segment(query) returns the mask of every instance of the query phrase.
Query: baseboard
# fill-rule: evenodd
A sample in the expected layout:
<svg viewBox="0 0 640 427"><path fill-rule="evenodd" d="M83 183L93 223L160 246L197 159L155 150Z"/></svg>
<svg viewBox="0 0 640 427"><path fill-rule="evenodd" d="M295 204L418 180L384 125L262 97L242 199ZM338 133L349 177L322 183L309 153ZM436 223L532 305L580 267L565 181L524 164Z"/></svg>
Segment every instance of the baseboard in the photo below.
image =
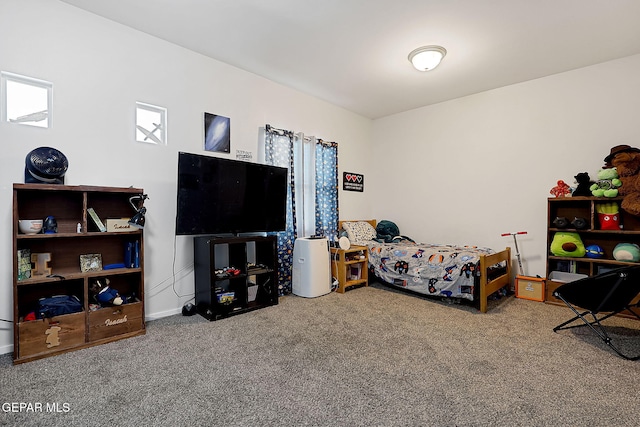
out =
<svg viewBox="0 0 640 427"><path fill-rule="evenodd" d="M167 317L174 315L179 314L182 312L182 307L174 309L168 310L161 312L153 313L145 316L145 321L149 321L158 320L162 318Z"/></svg>
<svg viewBox="0 0 640 427"><path fill-rule="evenodd" d="M9 345L1 346L0 347L0 355L6 354L9 353L13 353L13 344L7 344Z"/></svg>

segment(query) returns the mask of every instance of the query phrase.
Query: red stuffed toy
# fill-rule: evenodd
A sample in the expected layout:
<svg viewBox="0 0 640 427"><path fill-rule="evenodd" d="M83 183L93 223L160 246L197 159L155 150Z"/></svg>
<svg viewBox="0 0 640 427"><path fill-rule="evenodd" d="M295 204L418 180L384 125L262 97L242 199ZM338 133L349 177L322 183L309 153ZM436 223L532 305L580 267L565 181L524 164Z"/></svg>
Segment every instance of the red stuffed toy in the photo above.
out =
<svg viewBox="0 0 640 427"><path fill-rule="evenodd" d="M550 190L550 194L554 195L556 197L563 197L567 196L571 194L571 188L562 180L558 180L557 185Z"/></svg>

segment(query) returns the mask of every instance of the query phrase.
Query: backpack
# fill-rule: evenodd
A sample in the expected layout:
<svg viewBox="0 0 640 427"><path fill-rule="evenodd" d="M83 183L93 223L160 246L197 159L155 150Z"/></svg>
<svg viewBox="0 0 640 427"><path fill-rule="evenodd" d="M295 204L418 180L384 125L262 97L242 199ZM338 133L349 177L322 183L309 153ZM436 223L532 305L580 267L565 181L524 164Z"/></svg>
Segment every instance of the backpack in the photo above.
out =
<svg viewBox="0 0 640 427"><path fill-rule="evenodd" d="M74 295L59 295L51 297L39 299L38 318L48 318L65 314L69 314L83 311L83 306L79 299Z"/></svg>

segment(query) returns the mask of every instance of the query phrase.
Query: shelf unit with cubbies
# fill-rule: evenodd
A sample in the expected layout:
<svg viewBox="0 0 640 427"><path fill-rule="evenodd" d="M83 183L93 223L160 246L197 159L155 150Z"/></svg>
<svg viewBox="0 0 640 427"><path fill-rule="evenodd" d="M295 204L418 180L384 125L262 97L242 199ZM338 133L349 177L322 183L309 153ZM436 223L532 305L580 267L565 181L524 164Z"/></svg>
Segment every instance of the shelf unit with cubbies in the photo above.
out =
<svg viewBox="0 0 640 427"><path fill-rule="evenodd" d="M640 265L636 263L616 260L613 256L614 247L621 243L630 243L640 245L640 217L629 214L619 208L618 218L621 228L610 230L602 230L598 210L598 204L616 203L619 207L622 201L622 197L608 198L586 197L561 197L548 199L547 274L545 302L564 306L563 302L553 296L554 290L565 282L552 279L563 275L557 273L568 273L569 278L572 274L591 276L617 268L632 265ZM585 246L596 245L602 248L604 255L600 258L555 256L549 251L556 232L577 232ZM577 229L571 225L565 228L559 228L554 225L554 220L559 217L567 218L570 223L576 218L582 218L586 220L586 226L582 229Z"/></svg>
<svg viewBox="0 0 640 427"><path fill-rule="evenodd" d="M212 321L278 304L276 236L235 237L199 236L194 238L194 267L196 295L195 300L197 312L205 318Z"/></svg>
<svg viewBox="0 0 640 427"><path fill-rule="evenodd" d="M142 189L92 186L73 186L50 184L13 184L13 259L14 363L20 363L138 335L145 334L144 307L144 253L143 230L135 228L125 231L101 232L88 214L88 208L93 208L102 219L131 217L134 212L128 198L144 193ZM76 296L82 306L82 311L51 317L40 316L39 300L59 295ZM90 286L96 279L106 283L107 279L111 288L131 298L127 304L105 307L99 305L91 299ZM58 231L52 233L22 234L17 223L22 219L41 219L54 216ZM82 270L80 256L99 253L102 265L94 270ZM124 265L126 246L135 244L139 249L138 264ZM43 270L23 259L34 254L46 254L47 261Z"/></svg>

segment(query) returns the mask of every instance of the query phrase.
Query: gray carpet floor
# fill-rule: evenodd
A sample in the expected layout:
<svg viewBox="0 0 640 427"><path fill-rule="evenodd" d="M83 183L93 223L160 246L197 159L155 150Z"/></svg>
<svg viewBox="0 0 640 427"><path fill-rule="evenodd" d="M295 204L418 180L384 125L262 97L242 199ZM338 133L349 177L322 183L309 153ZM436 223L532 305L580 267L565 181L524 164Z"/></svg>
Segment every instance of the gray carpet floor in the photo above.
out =
<svg viewBox="0 0 640 427"><path fill-rule="evenodd" d="M9 355L0 356L0 425L19 426L401 426L633 426L640 425L640 399L636 382L640 377L640 363L620 358L584 328L554 333L551 328L572 316L569 309L510 297L491 302L489 314L481 314L469 306L432 301L371 286L312 299L286 295L279 305L210 323L199 316L174 316L148 323L146 335L14 366ZM607 323L624 349L640 354L640 322L616 318Z"/></svg>

